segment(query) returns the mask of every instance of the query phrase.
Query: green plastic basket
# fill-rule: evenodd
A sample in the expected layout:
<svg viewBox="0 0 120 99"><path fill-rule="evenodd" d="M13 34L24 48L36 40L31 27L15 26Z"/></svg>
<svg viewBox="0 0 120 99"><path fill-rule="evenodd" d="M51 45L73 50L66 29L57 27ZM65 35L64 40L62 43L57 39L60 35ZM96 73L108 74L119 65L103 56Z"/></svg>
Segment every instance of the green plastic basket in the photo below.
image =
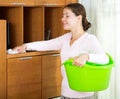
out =
<svg viewBox="0 0 120 99"><path fill-rule="evenodd" d="M109 57L109 62L110 63L106 64L103 65L90 62L88 62L82 67L75 66L73 63L73 61L74 60L70 59L63 63L64 64L67 76L69 85L69 87L73 90L84 92L100 91L108 88L110 79L111 72L113 65L114 67L114 62L110 55L108 55Z"/></svg>

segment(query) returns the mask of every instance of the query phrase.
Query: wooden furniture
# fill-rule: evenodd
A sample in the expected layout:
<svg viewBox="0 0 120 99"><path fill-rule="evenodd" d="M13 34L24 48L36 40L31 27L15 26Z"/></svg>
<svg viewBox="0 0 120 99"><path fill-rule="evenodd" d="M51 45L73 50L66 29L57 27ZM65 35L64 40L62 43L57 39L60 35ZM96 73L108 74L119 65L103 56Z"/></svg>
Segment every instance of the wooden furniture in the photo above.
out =
<svg viewBox="0 0 120 99"><path fill-rule="evenodd" d="M7 69L6 73L7 79L6 85L7 89L6 88L7 94L7 99L46 99L60 95L61 79L61 72L60 74L61 66L60 58L58 52L59 51L45 51L43 52L32 52L23 54L13 55L8 55L7 64Z"/></svg>
<svg viewBox="0 0 120 99"><path fill-rule="evenodd" d="M59 96L60 96L61 90L60 91L61 85L61 78L62 80L61 75L60 69L61 71L61 67L60 63L61 64L59 56L59 54L53 54L49 55L51 54L42 56L42 70L41 68L42 72L42 99L48 99L52 97ZM54 74L51 74L52 73Z"/></svg>
<svg viewBox="0 0 120 99"><path fill-rule="evenodd" d="M41 60L41 56L37 56L33 57L34 56L30 56L28 57L21 57L8 59L7 62L8 66L7 64L7 98L10 99L40 99L41 97L41 66L40 62Z"/></svg>
<svg viewBox="0 0 120 99"><path fill-rule="evenodd" d="M0 99L6 99L6 21L4 20L0 20Z"/></svg>
<svg viewBox="0 0 120 99"><path fill-rule="evenodd" d="M27 6L34 5L38 5L42 4L42 0L0 0L0 5L4 6L9 5L13 6L16 5L29 5Z"/></svg>
<svg viewBox="0 0 120 99"><path fill-rule="evenodd" d="M61 64L60 61L59 53L58 51L54 51L32 52L28 52L21 54L7 54L7 48L12 48L16 46L20 45L24 43L42 40L51 39L59 36L65 33L65 32L62 28L62 24L61 22L63 6L68 3L73 2L78 2L75 0L0 0L0 99L46 99L60 95L61 76L60 69ZM46 34L50 32L50 35Z"/></svg>
<svg viewBox="0 0 120 99"><path fill-rule="evenodd" d="M7 6L11 5L9 6L17 6L15 5L19 6L21 5L24 6L29 6L42 5L49 5L53 6L58 5L63 5L74 2L77 2L77 0L0 0L0 5L4 6L8 5Z"/></svg>

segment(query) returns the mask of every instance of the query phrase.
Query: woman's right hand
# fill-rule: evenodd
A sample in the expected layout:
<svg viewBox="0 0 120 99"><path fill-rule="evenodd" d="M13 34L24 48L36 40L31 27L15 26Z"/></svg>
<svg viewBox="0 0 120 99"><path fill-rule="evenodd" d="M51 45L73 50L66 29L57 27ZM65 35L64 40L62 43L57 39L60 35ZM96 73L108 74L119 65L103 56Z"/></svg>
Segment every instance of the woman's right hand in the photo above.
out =
<svg viewBox="0 0 120 99"><path fill-rule="evenodd" d="M18 53L22 53L26 52L26 48L28 47L24 44L19 46L18 46L12 49L13 51L17 51Z"/></svg>

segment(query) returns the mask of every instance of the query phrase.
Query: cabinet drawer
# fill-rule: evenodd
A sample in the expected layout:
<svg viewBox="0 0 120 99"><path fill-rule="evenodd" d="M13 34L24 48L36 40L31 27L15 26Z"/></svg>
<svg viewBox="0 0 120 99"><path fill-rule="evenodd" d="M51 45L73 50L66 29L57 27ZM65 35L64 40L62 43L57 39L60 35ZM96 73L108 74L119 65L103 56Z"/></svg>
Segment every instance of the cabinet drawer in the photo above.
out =
<svg viewBox="0 0 120 99"><path fill-rule="evenodd" d="M0 0L0 5L35 5L37 1L38 0Z"/></svg>
<svg viewBox="0 0 120 99"><path fill-rule="evenodd" d="M40 56L37 56L33 57L24 57L20 58L8 59L7 65L8 63L7 72L7 93L8 99L41 99L41 58Z"/></svg>

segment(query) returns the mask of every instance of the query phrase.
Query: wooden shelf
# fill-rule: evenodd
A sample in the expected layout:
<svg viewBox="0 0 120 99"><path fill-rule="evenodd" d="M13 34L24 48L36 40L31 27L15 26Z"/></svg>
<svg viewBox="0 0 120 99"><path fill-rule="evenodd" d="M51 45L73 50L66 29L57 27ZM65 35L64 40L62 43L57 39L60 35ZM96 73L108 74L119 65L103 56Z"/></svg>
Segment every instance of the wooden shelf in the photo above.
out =
<svg viewBox="0 0 120 99"><path fill-rule="evenodd" d="M34 52L36 51L32 52L28 52L19 54L8 54L7 56L8 60L9 58L13 58L24 57L35 56L41 56L51 54L59 54L59 51L42 51Z"/></svg>

